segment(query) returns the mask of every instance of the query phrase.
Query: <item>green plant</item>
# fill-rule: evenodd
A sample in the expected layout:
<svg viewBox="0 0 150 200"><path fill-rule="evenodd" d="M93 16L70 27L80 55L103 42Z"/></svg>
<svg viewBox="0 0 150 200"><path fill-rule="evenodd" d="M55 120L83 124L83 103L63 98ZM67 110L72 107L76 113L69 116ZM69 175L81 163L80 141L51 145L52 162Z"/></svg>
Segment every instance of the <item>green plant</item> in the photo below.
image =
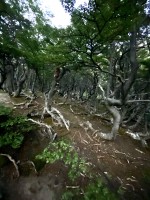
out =
<svg viewBox="0 0 150 200"><path fill-rule="evenodd" d="M143 175L143 181L147 184L149 185L150 183L150 170L148 169L144 169L142 173Z"/></svg>
<svg viewBox="0 0 150 200"><path fill-rule="evenodd" d="M83 200L117 200L118 198L118 196L114 193L110 191L100 178L98 180L98 177L95 181L95 179L92 179L85 189L79 188L72 190L66 190L63 194L61 200L74 200L78 199Z"/></svg>
<svg viewBox="0 0 150 200"><path fill-rule="evenodd" d="M20 147L22 143L24 138L24 134L28 132L34 128L31 125L31 123L27 122L26 118L21 116L14 116L12 112L12 109L5 107L1 105L0 106L0 143L0 147L7 145L9 145L13 148L18 148Z"/></svg>
<svg viewBox="0 0 150 200"><path fill-rule="evenodd" d="M45 148L43 152L39 155L36 156L36 159L45 160L47 164L48 163L53 163L58 160L60 160L64 162L69 168L68 177L73 181L78 177L79 177L81 173L84 174L87 172L87 167L86 163L84 159L80 158L79 157L77 153L73 147L73 146L70 145L69 142L62 140L54 143L50 143L47 148Z"/></svg>
<svg viewBox="0 0 150 200"><path fill-rule="evenodd" d="M73 192L69 190L65 192L64 192L61 198L61 200L71 200L77 195L75 193L79 192L77 191L76 190L74 194Z"/></svg>
<svg viewBox="0 0 150 200"><path fill-rule="evenodd" d="M0 117L3 116L8 116L12 113L12 109L8 107L6 107L1 104L0 105Z"/></svg>
<svg viewBox="0 0 150 200"><path fill-rule="evenodd" d="M86 200L114 200L118 199L116 195L108 189L101 179L98 179L88 185L84 192L84 196L83 199Z"/></svg>

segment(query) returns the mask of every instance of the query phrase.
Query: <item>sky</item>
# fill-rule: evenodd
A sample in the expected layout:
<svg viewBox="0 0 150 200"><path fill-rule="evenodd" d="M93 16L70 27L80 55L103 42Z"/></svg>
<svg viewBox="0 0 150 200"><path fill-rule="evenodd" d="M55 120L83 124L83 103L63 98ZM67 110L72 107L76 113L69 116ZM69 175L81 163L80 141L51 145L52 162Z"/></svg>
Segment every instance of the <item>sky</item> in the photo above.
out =
<svg viewBox="0 0 150 200"><path fill-rule="evenodd" d="M51 12L54 16L54 17L50 19L52 23L52 25L56 26L57 27L61 27L65 28L66 26L70 24L70 15L67 13L66 13L59 0L40 0L41 2L42 9L45 11L51 11ZM81 4L86 3L89 1L87 0L76 0L76 7L77 7Z"/></svg>

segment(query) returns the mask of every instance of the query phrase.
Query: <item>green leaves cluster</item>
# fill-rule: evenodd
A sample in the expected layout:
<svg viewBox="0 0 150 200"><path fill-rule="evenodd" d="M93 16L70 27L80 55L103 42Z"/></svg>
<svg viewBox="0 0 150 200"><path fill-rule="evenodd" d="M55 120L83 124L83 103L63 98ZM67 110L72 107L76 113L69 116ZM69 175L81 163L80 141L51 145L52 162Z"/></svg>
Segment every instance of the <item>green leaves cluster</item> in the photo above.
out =
<svg viewBox="0 0 150 200"><path fill-rule="evenodd" d="M78 188L75 190L74 191L68 190L62 195L62 200L71 200L75 199L88 200L117 200L118 198L118 196L114 193L109 190L100 178L95 179L97 180L92 180L92 182L90 182L84 190L80 191L80 189Z"/></svg>
<svg viewBox="0 0 150 200"><path fill-rule="evenodd" d="M15 149L20 147L24 139L24 134L30 132L33 128L30 123L25 120L27 119L21 116L14 116L11 109L0 105L0 147L7 146L5 145L10 145L11 147Z"/></svg>
<svg viewBox="0 0 150 200"><path fill-rule="evenodd" d="M68 177L73 181L78 177L79 177L81 173L84 174L86 173L88 169L86 163L84 159L80 158L79 157L79 156L73 147L66 141L62 140L54 143L50 143L48 147L44 149L44 150L41 154L36 156L36 159L38 159L46 161L46 163L53 163L59 160L63 161L65 165L69 167Z"/></svg>
<svg viewBox="0 0 150 200"><path fill-rule="evenodd" d="M73 146L71 146L69 142L65 140L61 140L59 141L54 143L50 143L47 148L45 148L43 152L40 154L36 156L36 159L43 161L44 161L51 164L57 161L63 161L65 165L69 168L68 176L71 181L75 181L81 174L81 173L85 175L88 171L89 173L89 169L87 166L86 162L83 158L79 158L79 156ZM97 200L101 199L108 200L116 200L117 196L107 188L107 187L103 182L102 180L98 178L94 178L90 172L90 174L91 180L85 189L81 188L74 188L73 190L69 189L66 190L62 196L62 200L70 200L74 199L89 200Z"/></svg>
<svg viewBox="0 0 150 200"><path fill-rule="evenodd" d="M89 175L89 178L91 178L91 180L88 185L84 188L73 188L73 191L71 188L67 189L66 190L63 194L61 199L64 200L71 200L75 199L88 200L97 200L101 199L108 200L115 200L117 199L117 195L109 190L100 177L99 179L92 174L91 174L88 167L86 162L83 158L79 158L79 156L73 146L71 146L69 142L65 140L60 140L60 141L52 143L49 144L47 148L45 148L43 152L35 157L38 160L44 161L47 163L51 164L57 161L63 161L66 166L68 166L69 170L68 175L69 179L73 182L82 174L86 175L88 171Z"/></svg>
<svg viewBox="0 0 150 200"><path fill-rule="evenodd" d="M15 133L7 133L3 136L0 136L0 147L7 145L9 145L13 148L16 149L20 147L23 141L24 137L22 134L18 133L19 134Z"/></svg>
<svg viewBox="0 0 150 200"><path fill-rule="evenodd" d="M106 187L102 181L103 180L97 179L96 181L91 183L92 184L89 184L85 190L83 199L88 200L100 200L98 199L105 200L116 200L117 198L117 196L113 193Z"/></svg>

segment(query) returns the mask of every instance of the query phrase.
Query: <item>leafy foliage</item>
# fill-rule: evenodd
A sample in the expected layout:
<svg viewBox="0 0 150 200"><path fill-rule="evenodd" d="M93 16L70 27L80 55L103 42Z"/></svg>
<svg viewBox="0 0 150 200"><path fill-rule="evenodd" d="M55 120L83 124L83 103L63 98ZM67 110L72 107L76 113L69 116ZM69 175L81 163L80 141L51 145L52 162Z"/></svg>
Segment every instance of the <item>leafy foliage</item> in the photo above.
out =
<svg viewBox="0 0 150 200"><path fill-rule="evenodd" d="M109 190L100 179L97 179L93 184L93 182L87 186L87 187L84 193L84 198L82 199L88 200L92 200L90 199L96 200L100 200L98 199L105 200L111 200L109 199L113 200L117 199L116 195Z"/></svg>
<svg viewBox="0 0 150 200"><path fill-rule="evenodd" d="M117 195L110 191L102 181L101 179L97 179L95 180L91 180L93 181L89 183L85 189L81 192L79 188L73 191L69 190L66 191L62 196L62 200L78 199L85 200L116 200L118 199Z"/></svg>
<svg viewBox="0 0 150 200"><path fill-rule="evenodd" d="M80 158L79 157L77 153L73 147L66 141L62 140L59 141L54 143L50 143L48 147L44 149L44 150L41 154L36 156L36 159L45 160L47 164L48 163L53 163L59 160L63 161L65 164L65 165L69 167L69 171L68 176L70 179L70 180L74 181L76 178L80 176L80 172L81 173L85 174L86 173L88 169L86 163L84 159Z"/></svg>
<svg viewBox="0 0 150 200"><path fill-rule="evenodd" d="M11 112L12 114L12 109L11 109L8 107L6 107L0 104L0 116L2 120L2 116L10 116Z"/></svg>
<svg viewBox="0 0 150 200"><path fill-rule="evenodd" d="M14 116L11 109L0 105L0 147L2 147L6 145L10 145L11 147L15 149L20 147L22 143L24 138L24 134L30 132L33 128L29 122L27 122L26 118L25 118L21 116Z"/></svg>
<svg viewBox="0 0 150 200"><path fill-rule="evenodd" d="M69 177L71 181L75 181L80 175L81 173L85 175L89 170L87 167L85 160L83 158L79 158L79 156L73 147L74 146L71 146L69 142L64 140L60 140L60 141L54 143L50 143L48 147L44 149L44 151L40 154L36 156L36 160L37 159L47 162L45 163L53 163L59 160L63 161L65 165L69 167L68 177ZM62 196L62 200L80 199L87 200L99 200L99 198L107 200L111 199L113 200L117 199L117 196L112 192L106 186L101 179L93 178L92 179L89 183L85 189L81 188L77 188L73 189L73 192L71 189L67 189ZM92 177L91 173L89 173L89 177Z"/></svg>

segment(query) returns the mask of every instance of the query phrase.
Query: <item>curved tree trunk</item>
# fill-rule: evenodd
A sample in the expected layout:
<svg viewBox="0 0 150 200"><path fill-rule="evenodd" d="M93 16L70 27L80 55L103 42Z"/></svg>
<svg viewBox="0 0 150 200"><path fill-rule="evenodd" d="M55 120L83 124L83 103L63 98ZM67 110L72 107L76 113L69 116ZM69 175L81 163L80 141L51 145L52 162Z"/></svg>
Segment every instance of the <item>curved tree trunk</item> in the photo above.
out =
<svg viewBox="0 0 150 200"><path fill-rule="evenodd" d="M113 117L113 126L111 132L112 133L104 133L98 132L97 134L102 138L108 140L113 140L115 139L118 132L121 120L121 116L120 113L116 107L112 106L106 105L107 108Z"/></svg>
<svg viewBox="0 0 150 200"><path fill-rule="evenodd" d="M54 73L54 78L52 82L50 90L46 93L45 93L44 97L45 95L45 104L42 116L40 117L43 118L46 110L49 110L47 111L51 110L52 100L52 98L55 94L57 90L57 86L64 75L67 71L70 71L64 67L63 66L59 72L59 75L58 73L56 77Z"/></svg>

